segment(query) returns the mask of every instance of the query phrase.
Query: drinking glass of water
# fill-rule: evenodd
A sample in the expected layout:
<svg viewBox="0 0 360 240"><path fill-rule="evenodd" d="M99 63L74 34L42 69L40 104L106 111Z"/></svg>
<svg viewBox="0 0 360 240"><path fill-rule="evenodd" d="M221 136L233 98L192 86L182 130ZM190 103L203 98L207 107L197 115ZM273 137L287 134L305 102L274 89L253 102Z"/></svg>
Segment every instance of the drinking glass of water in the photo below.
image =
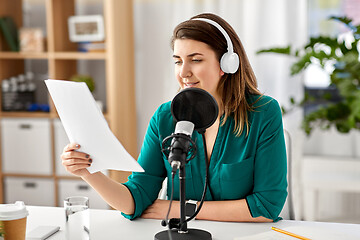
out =
<svg viewBox="0 0 360 240"><path fill-rule="evenodd" d="M89 204L89 200L87 197L79 196L72 196L74 197L69 197L64 200L65 215L66 219L65 226L66 240L89 240L90 238L89 225L90 227Z"/></svg>

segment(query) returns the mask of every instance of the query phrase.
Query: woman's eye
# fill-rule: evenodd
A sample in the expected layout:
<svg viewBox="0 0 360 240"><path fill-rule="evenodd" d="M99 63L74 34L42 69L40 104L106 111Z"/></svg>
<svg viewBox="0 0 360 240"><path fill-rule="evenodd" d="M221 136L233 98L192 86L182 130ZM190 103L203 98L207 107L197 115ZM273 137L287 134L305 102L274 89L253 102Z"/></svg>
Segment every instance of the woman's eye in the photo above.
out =
<svg viewBox="0 0 360 240"><path fill-rule="evenodd" d="M181 64L181 61L175 61L174 64L177 65Z"/></svg>
<svg viewBox="0 0 360 240"><path fill-rule="evenodd" d="M203 60L199 59L194 59L191 61L196 62L201 62Z"/></svg>

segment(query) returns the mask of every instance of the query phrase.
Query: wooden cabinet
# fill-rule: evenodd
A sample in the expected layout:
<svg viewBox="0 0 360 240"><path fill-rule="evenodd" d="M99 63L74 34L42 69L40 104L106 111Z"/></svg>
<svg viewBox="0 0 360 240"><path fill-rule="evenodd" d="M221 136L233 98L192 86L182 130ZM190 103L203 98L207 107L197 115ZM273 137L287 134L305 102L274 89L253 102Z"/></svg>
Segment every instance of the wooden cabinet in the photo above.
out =
<svg viewBox="0 0 360 240"><path fill-rule="evenodd" d="M105 52L78 52L76 43L70 42L67 23L69 16L76 15L78 4L76 0L36 0L43 5L46 27L46 50L40 53L22 52L12 52L8 50L4 37L0 33L0 80L7 79L25 72L26 61L33 60L39 60L44 62L48 74L45 78L67 80L78 71L79 61L98 61L103 63L105 73L102 79L95 79L95 81L102 81L105 97L105 115L114 134L133 157L137 158L135 93L134 60L133 17L133 4L131 0L93 0L88 2L97 2L102 5L105 25L105 40L106 48ZM58 183L64 179L78 179L73 177L58 175L56 170L58 158L55 154L55 143L54 122L59 118L52 103L49 99L50 112L20 112L0 111L0 118L5 120L30 118L50 120L50 142L44 151L51 152L49 159L51 170L50 174L26 173L19 171L3 172L0 166L0 201L4 202L4 178L36 178L50 180L54 185L54 205L61 205L58 199L59 194ZM22 27L25 1L19 0L0 0L0 17L9 16L14 20L18 28ZM118 181L124 182L129 174L125 172L110 171L109 175ZM1 163L5 152L10 150L1 148ZM1 146L5 146L8 140L5 136L2 140ZM1 126L0 131L4 131L4 126ZM36 140L29 144L37 144Z"/></svg>

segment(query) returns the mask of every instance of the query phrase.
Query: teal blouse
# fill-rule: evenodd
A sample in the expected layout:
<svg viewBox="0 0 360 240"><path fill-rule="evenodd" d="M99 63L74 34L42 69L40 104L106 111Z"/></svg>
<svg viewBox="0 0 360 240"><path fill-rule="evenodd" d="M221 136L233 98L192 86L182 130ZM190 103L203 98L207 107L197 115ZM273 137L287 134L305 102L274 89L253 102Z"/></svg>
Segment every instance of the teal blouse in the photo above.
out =
<svg viewBox="0 0 360 240"><path fill-rule="evenodd" d="M267 96L262 96L257 102L258 96L252 96L248 100L254 103L254 110L248 113L250 128L248 136L246 136L246 130L237 138L234 133L234 119L229 116L224 125L220 125L210 160L209 171L209 188L204 201L246 199L252 217L262 216L276 221L280 219L278 216L282 209L287 195L287 168L286 151L283 130L281 110L276 100ZM167 195L170 196L171 190L171 168L166 157L161 151L162 140L173 133L175 128L175 122L170 112L171 102L167 102L160 106L151 119L146 133L138 160L139 164L144 168L145 172L134 172L124 184L130 190L135 202L135 211L133 215L122 214L129 219L133 219L141 215L143 211L157 199L164 178L168 176L168 184ZM202 195L206 170L203 142L200 134L194 131L192 137L198 149L195 158L186 164L186 199L200 200ZM175 175L174 188L174 200L179 200L179 178Z"/></svg>

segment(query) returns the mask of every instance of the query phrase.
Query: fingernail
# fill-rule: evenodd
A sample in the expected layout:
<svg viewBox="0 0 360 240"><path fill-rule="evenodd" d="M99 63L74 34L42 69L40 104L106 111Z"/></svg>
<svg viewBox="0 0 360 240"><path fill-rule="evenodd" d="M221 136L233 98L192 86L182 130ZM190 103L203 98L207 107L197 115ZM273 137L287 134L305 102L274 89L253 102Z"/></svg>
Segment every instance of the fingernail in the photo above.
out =
<svg viewBox="0 0 360 240"><path fill-rule="evenodd" d="M89 157L88 153L87 155L85 155L86 158L90 158Z"/></svg>
<svg viewBox="0 0 360 240"><path fill-rule="evenodd" d="M80 145L78 144L75 145L76 148L80 148Z"/></svg>
<svg viewBox="0 0 360 240"><path fill-rule="evenodd" d="M92 159L89 159L89 163L92 163Z"/></svg>

